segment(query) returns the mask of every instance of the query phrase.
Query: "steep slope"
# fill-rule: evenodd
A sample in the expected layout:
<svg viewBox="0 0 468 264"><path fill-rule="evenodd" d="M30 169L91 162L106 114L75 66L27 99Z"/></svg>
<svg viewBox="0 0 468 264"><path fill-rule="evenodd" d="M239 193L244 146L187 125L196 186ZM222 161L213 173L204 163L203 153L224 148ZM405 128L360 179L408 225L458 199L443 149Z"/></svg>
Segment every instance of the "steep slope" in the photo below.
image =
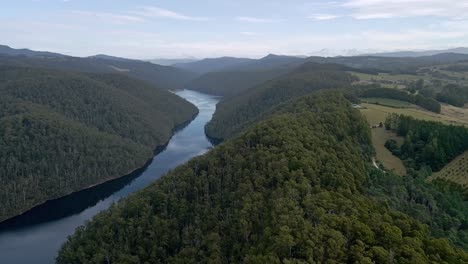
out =
<svg viewBox="0 0 468 264"><path fill-rule="evenodd" d="M191 73L172 67L153 64L149 62L119 58L118 59L107 56L90 57L84 58L65 56L57 58L55 57L33 57L0 55L0 65L12 65L28 67L48 68L63 71L71 71L91 73L117 73L125 75L148 82L162 89L180 89L186 83L196 76Z"/></svg>
<svg viewBox="0 0 468 264"><path fill-rule="evenodd" d="M251 71L239 71L211 72L203 75L189 82L185 87L189 89L211 94L228 97L242 93L248 89L267 81L288 73L289 69L280 68L278 69Z"/></svg>
<svg viewBox="0 0 468 264"><path fill-rule="evenodd" d="M15 215L49 199L56 198L115 177L125 175L144 164L150 159L155 148L166 143L175 127L190 120L197 112L195 106L171 93L122 75L84 75L41 69L10 66L0 66L0 146L0 221Z"/></svg>
<svg viewBox="0 0 468 264"><path fill-rule="evenodd" d="M212 94L228 97L243 93L245 91L267 81L284 75L291 72L306 61L302 58L287 56L280 56L271 54L259 60L253 60L234 66L225 68L223 71L218 70L204 74L188 83L186 88Z"/></svg>
<svg viewBox="0 0 468 264"><path fill-rule="evenodd" d="M345 98L335 92L310 96L284 106L273 116L255 126L236 138L225 142L205 155L194 159L179 167L144 190L120 202L96 217L75 233L62 248L57 259L59 263L301 263L466 263L468 256L464 251L452 248L446 239L435 239L428 234L426 227L404 214L389 209L365 196L362 191L366 175L366 150L369 145L369 132L367 124Z"/></svg>
<svg viewBox="0 0 468 264"><path fill-rule="evenodd" d="M291 99L305 95L316 90L334 88L348 88L356 78L345 72L346 67L339 65L310 63L306 63L291 73L282 77L266 82L238 95L218 103L217 108L212 120L207 124L206 129L207 135L213 138L222 139L228 138L241 131L246 127L259 119L274 107Z"/></svg>

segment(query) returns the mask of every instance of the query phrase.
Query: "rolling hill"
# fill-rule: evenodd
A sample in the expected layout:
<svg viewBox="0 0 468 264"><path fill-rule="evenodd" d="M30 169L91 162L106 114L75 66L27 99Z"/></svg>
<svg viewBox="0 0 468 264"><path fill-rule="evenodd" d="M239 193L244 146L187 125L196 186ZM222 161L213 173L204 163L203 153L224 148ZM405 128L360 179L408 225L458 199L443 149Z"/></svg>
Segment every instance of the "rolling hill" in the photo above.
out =
<svg viewBox="0 0 468 264"><path fill-rule="evenodd" d="M255 60L251 59L244 58L226 57L221 57L219 58L208 58L201 60L193 62L185 63L178 63L173 65L174 67L195 73L200 74L204 74L210 72L218 71L222 71L231 68L237 67L244 64Z"/></svg>
<svg viewBox="0 0 468 264"><path fill-rule="evenodd" d="M258 60L251 60L236 66L227 67L220 71L215 71L206 73L186 84L186 88L206 93L229 97L242 93L255 86L265 82L284 75L292 71L305 62L305 59L291 56L280 56L271 54Z"/></svg>

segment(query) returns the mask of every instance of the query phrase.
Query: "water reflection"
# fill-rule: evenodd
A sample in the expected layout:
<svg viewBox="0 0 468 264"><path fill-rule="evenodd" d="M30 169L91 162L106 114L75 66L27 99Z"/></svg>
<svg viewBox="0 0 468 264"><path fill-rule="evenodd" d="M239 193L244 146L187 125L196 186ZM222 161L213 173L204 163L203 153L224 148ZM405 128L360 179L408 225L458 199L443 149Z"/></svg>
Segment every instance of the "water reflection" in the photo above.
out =
<svg viewBox="0 0 468 264"><path fill-rule="evenodd" d="M113 203L133 192L140 190L171 169L195 156L203 154L213 146L204 133L204 126L212 118L218 98L192 91L184 90L175 93L199 107L200 114L188 125L176 133L165 148L150 161L147 166L132 174L80 192L49 202L13 219L0 224L0 263L4 264L31 263L53 263L58 250L67 237L72 234L76 227L81 225L101 211L107 208Z"/></svg>

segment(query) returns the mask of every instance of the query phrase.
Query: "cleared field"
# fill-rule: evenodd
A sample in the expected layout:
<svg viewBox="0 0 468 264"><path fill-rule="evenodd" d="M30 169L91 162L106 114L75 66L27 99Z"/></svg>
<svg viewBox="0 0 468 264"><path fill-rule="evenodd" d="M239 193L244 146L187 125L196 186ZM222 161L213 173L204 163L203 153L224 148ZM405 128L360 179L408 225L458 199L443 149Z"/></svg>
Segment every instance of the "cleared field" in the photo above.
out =
<svg viewBox="0 0 468 264"><path fill-rule="evenodd" d="M406 88L406 84L421 79L425 80L426 82L430 81L430 76L420 75L394 74L384 73L380 73L375 75L355 72L349 72L358 77L361 83L378 83L382 85L382 87L389 88L393 88L402 89Z"/></svg>
<svg viewBox="0 0 468 264"><path fill-rule="evenodd" d="M367 103L380 105L397 108L407 108L416 107L412 104L407 102L397 100L382 98L360 98L361 101Z"/></svg>
<svg viewBox="0 0 468 264"><path fill-rule="evenodd" d="M392 170L398 175L402 176L406 175L406 169L401 160L397 157L392 154L385 146L385 142L390 139L396 140L399 144L403 144L403 138L396 136L396 134L390 131L385 130L385 128L371 128L372 137L372 141L374 148L376 152L376 159L383 164L384 167L388 170Z"/></svg>
<svg viewBox="0 0 468 264"><path fill-rule="evenodd" d="M390 139L396 140L399 144L403 144L403 138L396 136L396 134L390 131L385 130L385 128L381 128L371 128L372 143L374 148L376 152L376 159L388 170L393 170L397 174L402 176L406 174L406 169L402 161L397 157L392 154L385 146L385 142ZM366 104L360 105L365 107L368 109L360 109L361 113L365 116L367 120L370 125L378 125L381 121L383 124L388 114L383 111L375 111L367 106L373 106ZM395 109L396 108L387 107L391 109Z"/></svg>
<svg viewBox="0 0 468 264"><path fill-rule="evenodd" d="M434 113L415 106L414 108L397 108L380 105L364 103L360 105L365 108L360 110L366 117L371 125L379 124L379 122L384 122L387 116L392 113L408 115L418 119L441 122L446 124L463 125L468 126L468 109L464 108L460 108L447 105L442 105L442 113L440 114Z"/></svg>
<svg viewBox="0 0 468 264"><path fill-rule="evenodd" d="M443 179L451 181L459 184L466 188L468 187L468 151L467 151L448 164L439 172L433 174L429 179L430 180L439 179Z"/></svg>

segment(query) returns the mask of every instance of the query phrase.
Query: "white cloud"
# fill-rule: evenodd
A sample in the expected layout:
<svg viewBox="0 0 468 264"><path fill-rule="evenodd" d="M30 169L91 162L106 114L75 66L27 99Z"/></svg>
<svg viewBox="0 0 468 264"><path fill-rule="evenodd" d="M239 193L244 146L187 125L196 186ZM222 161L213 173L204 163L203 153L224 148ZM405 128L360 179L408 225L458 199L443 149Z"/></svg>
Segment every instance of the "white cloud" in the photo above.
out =
<svg viewBox="0 0 468 264"><path fill-rule="evenodd" d="M241 16L243 17L238 17L236 18L238 21L252 23L271 23L276 22L276 20L264 18L254 17L249 17Z"/></svg>
<svg viewBox="0 0 468 264"><path fill-rule="evenodd" d="M164 18L177 20L196 21L206 21L210 19L205 17L200 17L190 16L179 13L169 10L158 7L150 6L145 6L147 7L142 7L140 11L135 12L135 15L136 14L147 17L151 17Z"/></svg>
<svg viewBox="0 0 468 264"><path fill-rule="evenodd" d="M468 2L461 0L346 0L341 6L352 10L352 17L359 19L393 18L398 17L416 17L429 16L455 18L463 18L467 17L468 11Z"/></svg>
<svg viewBox="0 0 468 264"><path fill-rule="evenodd" d="M310 16L307 18L319 21L326 20L332 20L338 18L339 18L339 16L330 14L315 14Z"/></svg>
<svg viewBox="0 0 468 264"><path fill-rule="evenodd" d="M99 19L111 23L123 24L131 22L141 22L145 20L141 17L128 15L109 13L103 12L97 12L83 11L75 10L77 11L72 11L72 14L76 15L82 18L88 19L93 18Z"/></svg>

